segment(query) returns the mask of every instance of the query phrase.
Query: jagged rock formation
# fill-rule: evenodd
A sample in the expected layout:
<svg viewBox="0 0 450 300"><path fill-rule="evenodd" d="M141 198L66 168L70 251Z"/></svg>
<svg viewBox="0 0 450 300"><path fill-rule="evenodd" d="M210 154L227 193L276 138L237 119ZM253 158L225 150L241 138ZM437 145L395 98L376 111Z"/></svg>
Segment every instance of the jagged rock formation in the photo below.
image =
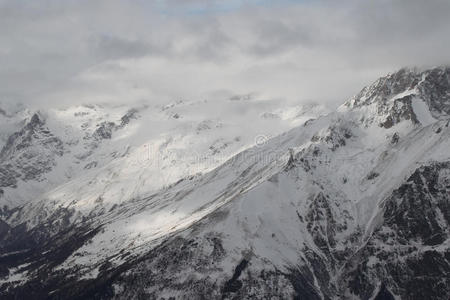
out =
<svg viewBox="0 0 450 300"><path fill-rule="evenodd" d="M19 178L25 181L32 180L40 180L43 173L49 172L55 163L55 157L63 155L64 147L62 141L48 130L45 126L45 122L42 117L36 112L21 130L11 135L2 149L0 153L0 188L9 187L16 187Z"/></svg>
<svg viewBox="0 0 450 300"><path fill-rule="evenodd" d="M59 187L41 199L8 210L0 224L0 294L2 298L107 299L249 299L260 298L335 299L448 299L450 295L450 152L450 68L442 67L424 71L403 69L380 79L340 107L337 111L307 122L300 126L237 154L212 169L195 172L145 193L129 194L125 191L145 177L145 172L129 181L117 176L127 165L129 149L122 155L108 152L108 159L96 154L104 143L115 143L114 137L133 123L137 112L130 111L113 120L97 122L81 135L81 149L90 151L85 159L100 158L81 165L82 172L93 172ZM53 137L42 119L35 117L32 136L38 134L39 140L28 139L30 128L9 144L39 145L57 158L56 145L62 144L61 152L74 143L43 143ZM214 136L211 144L204 148L213 158L218 152L208 150L220 140L224 142L212 148L223 152L239 141ZM193 125L193 135L223 128L210 121ZM118 185L123 196L118 201L113 193L103 192L99 195L91 185L109 190ZM161 110L170 117L182 104L178 103ZM5 147L5 152L12 156L17 146ZM19 175L13 177L23 179L23 169L15 168ZM169 163L158 168L163 174Z"/></svg>

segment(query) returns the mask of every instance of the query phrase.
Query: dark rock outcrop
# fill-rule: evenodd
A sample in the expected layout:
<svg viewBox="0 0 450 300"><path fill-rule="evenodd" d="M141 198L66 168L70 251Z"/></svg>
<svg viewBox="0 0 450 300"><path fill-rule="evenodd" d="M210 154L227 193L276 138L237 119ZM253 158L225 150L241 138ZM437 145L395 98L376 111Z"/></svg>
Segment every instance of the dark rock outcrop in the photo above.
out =
<svg viewBox="0 0 450 300"><path fill-rule="evenodd" d="M27 181L30 180L39 180L43 174L51 171L56 162L56 158L63 155L64 149L63 142L57 137L45 126L45 122L43 118L39 113L35 113L21 130L11 135L2 149L0 153L0 187L16 187L19 180Z"/></svg>

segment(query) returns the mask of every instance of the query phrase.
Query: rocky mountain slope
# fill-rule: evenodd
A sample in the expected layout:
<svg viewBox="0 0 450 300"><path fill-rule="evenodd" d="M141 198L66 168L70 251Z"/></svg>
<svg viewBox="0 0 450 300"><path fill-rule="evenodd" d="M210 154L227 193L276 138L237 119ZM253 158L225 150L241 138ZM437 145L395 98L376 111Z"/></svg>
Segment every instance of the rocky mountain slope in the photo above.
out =
<svg viewBox="0 0 450 300"><path fill-rule="evenodd" d="M450 249L449 245L450 183L450 68L441 67L428 70L403 69L378 80L331 113L317 106L258 112L255 119L261 130L236 131L232 121L215 118L192 121L192 114L199 103L176 103L155 111L146 107L134 109L88 107L32 114L24 124L9 122L18 128L4 142L0 157L2 216L0 223L0 294L2 298L99 299L219 299L282 298L311 299L448 299L450 295ZM237 96L240 108L258 107ZM167 128L166 134L151 133L152 127ZM169 126L173 121L180 122L178 127Z"/></svg>

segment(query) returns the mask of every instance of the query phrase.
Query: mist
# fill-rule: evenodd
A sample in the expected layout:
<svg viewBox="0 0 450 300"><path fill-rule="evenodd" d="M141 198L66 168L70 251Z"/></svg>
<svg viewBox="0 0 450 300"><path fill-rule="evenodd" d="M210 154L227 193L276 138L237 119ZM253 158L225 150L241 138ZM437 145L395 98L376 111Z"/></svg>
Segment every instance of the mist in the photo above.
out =
<svg viewBox="0 0 450 300"><path fill-rule="evenodd" d="M365 1L241 1L53 1L3 1L0 6L0 102L21 103L31 107L66 106L88 103L130 104L137 103L162 104L179 99L210 99L250 93L263 100L282 101L289 103L304 103L315 102L335 106L340 104L379 76L406 66L426 67L450 63L450 1L379 1L372 3Z"/></svg>

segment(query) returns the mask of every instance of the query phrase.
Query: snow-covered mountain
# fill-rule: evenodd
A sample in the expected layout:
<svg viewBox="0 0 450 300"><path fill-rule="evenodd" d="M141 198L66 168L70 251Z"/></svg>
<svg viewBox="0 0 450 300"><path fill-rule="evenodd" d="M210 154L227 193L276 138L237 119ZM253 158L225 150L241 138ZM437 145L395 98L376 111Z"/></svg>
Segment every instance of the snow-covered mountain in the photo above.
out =
<svg viewBox="0 0 450 300"><path fill-rule="evenodd" d="M379 79L331 113L321 106L309 105L279 109L248 96L240 96L220 101L180 101L164 107L118 107L84 106L35 112L2 110L0 124L8 124L3 132L0 159L1 216L0 225L0 295L6 298L191 299L297 298L302 299L448 299L450 295L450 68L442 67L428 70L404 69Z"/></svg>
<svg viewBox="0 0 450 300"><path fill-rule="evenodd" d="M150 193L185 177L213 169L235 154L257 143L263 143L267 139L308 120L327 113L327 107L316 105L298 105L281 110L273 107L273 103L248 96L242 101L236 96L229 99L222 99L211 101L179 101L163 106L117 107L93 105L71 107L64 109L51 109L34 112L24 109L0 116L0 120L5 127L0 144L2 148L0 156L0 187L2 191L0 206L12 209L28 202L36 202L41 198L61 199L55 193L64 193L76 198L71 200L84 203L82 208L89 209L87 203L100 197L107 199L109 204L114 204ZM276 117L267 119L268 114ZM66 197L65 202L70 202Z"/></svg>

